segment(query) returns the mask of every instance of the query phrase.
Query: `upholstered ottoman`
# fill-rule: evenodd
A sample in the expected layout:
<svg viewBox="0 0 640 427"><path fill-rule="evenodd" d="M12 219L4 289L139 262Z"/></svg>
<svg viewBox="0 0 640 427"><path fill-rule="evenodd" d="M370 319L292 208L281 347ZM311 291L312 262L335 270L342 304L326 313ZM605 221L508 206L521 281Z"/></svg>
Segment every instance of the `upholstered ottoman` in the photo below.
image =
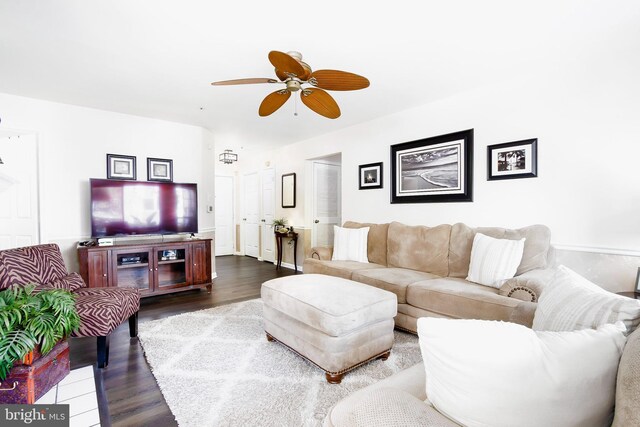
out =
<svg viewBox="0 0 640 427"><path fill-rule="evenodd" d="M278 341L324 370L328 383L340 383L344 374L349 371L379 357L384 360L388 358L393 342L394 317L397 313L397 298L393 293L346 279L317 274L307 274L273 279L262 284L261 294L264 305L264 326L268 341Z"/></svg>

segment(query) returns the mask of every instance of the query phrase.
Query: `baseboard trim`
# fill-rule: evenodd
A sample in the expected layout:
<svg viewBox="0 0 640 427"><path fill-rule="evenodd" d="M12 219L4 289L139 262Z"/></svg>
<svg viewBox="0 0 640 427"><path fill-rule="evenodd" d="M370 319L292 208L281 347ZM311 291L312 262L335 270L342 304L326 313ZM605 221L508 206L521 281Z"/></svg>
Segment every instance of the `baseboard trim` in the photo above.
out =
<svg viewBox="0 0 640 427"><path fill-rule="evenodd" d="M285 262L281 263L281 267L287 268L288 269L295 270L294 265L295 264L289 263L283 263ZM303 270L302 266L298 266L298 269L296 269L300 272L303 272Z"/></svg>

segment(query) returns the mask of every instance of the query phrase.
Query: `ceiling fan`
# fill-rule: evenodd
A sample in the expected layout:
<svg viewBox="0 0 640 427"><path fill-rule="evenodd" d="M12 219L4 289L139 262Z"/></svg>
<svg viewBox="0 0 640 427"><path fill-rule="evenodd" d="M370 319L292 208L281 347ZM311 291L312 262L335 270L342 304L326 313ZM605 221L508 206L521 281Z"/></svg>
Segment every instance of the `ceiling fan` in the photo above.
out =
<svg viewBox="0 0 640 427"><path fill-rule="evenodd" d="M341 91L356 90L369 87L369 79L353 73L335 70L322 70L312 71L309 65L302 61L302 55L298 52L292 51L285 53L277 51L271 51L268 56L270 62L275 68L275 73L279 80L271 78L249 78L212 82L214 86L264 83L275 84L284 84L285 88L277 90L266 96L259 108L259 116L267 116L278 110L290 97L293 92L300 91L301 101L313 111L327 118L336 119L341 115L340 109L333 97L322 89ZM303 87L302 84L308 84L313 87Z"/></svg>

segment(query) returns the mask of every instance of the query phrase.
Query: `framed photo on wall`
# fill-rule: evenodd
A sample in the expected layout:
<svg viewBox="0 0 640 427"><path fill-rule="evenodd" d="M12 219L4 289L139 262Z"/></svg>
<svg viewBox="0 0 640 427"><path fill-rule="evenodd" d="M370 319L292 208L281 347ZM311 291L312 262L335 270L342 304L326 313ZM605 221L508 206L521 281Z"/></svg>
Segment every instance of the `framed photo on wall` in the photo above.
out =
<svg viewBox="0 0 640 427"><path fill-rule="evenodd" d="M359 166L359 190L372 189L378 189L383 188L383 163L379 161L378 163L374 163L362 165Z"/></svg>
<svg viewBox="0 0 640 427"><path fill-rule="evenodd" d="M173 170L172 172L173 161L169 159L147 158L147 181L156 181L173 182Z"/></svg>
<svg viewBox="0 0 640 427"><path fill-rule="evenodd" d="M107 154L107 179L136 180L136 157L132 156L113 154Z"/></svg>
<svg viewBox="0 0 640 427"><path fill-rule="evenodd" d="M537 177L537 139L530 139L493 145L487 147L487 180L499 180Z"/></svg>
<svg viewBox="0 0 640 427"><path fill-rule="evenodd" d="M635 289L635 293L640 295L640 268L639 266L637 273Z"/></svg>
<svg viewBox="0 0 640 427"><path fill-rule="evenodd" d="M472 202L473 166L473 129L457 132L394 145L391 146L391 203L427 203L450 202Z"/></svg>

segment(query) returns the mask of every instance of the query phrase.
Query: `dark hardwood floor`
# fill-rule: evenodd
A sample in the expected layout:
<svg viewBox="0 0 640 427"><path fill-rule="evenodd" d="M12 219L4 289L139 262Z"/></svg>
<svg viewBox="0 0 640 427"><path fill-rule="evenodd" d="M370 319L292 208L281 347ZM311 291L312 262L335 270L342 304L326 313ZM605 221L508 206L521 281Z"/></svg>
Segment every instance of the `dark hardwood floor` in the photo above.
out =
<svg viewBox="0 0 640 427"><path fill-rule="evenodd" d="M143 426L152 425L156 427L177 425L160 391L147 363L142 349L137 339L129 339L128 324L126 321L111 334L110 342L109 367L100 370L111 420L112 426ZM174 294L146 298L142 300L139 315L139 323L186 312L209 308L230 303L259 297L261 283L272 278L294 274L293 270L286 269L276 270L273 264L258 261L252 258L237 256L216 257L216 270L218 276L214 281L212 293L208 295L205 290L188 291ZM72 338L70 342L70 356L72 369L96 363L96 338Z"/></svg>

